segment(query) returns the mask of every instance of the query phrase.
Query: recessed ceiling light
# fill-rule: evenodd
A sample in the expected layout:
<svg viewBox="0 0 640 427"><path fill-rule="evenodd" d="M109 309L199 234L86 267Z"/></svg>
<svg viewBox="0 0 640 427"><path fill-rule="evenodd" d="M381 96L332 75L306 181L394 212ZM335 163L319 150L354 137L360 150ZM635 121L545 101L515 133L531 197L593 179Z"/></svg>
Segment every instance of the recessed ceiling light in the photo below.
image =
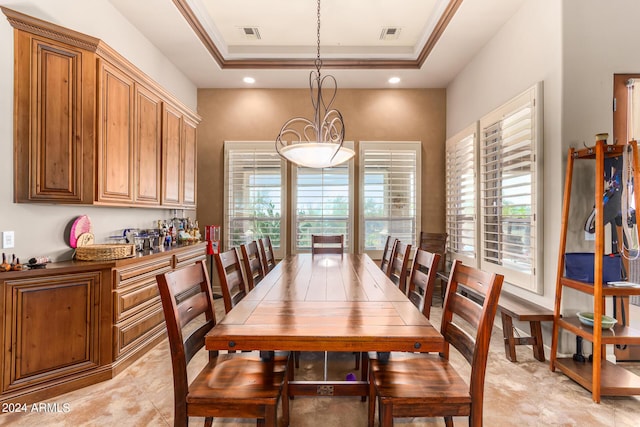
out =
<svg viewBox="0 0 640 427"><path fill-rule="evenodd" d="M250 84L254 84L255 82L255 78L251 77L244 77L243 80L245 83Z"/></svg>
<svg viewBox="0 0 640 427"><path fill-rule="evenodd" d="M397 84L402 80L398 77L392 77L387 81L391 84Z"/></svg>

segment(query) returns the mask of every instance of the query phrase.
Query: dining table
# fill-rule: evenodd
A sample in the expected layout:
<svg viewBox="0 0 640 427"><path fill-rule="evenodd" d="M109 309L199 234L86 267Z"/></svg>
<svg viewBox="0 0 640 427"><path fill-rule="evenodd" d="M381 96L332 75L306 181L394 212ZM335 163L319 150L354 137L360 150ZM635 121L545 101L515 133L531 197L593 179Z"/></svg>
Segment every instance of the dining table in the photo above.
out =
<svg viewBox="0 0 640 427"><path fill-rule="evenodd" d="M444 349L444 337L381 270L367 254L295 254L287 256L272 269L254 289L250 292L207 333L204 346L209 350L259 351L265 359L272 357L274 351L300 351L343 352L378 352L379 357L386 358L391 351L412 352L438 352ZM320 395L367 396L366 377L359 381L327 381L325 363L325 378L321 381L291 381L289 387L290 395Z"/></svg>

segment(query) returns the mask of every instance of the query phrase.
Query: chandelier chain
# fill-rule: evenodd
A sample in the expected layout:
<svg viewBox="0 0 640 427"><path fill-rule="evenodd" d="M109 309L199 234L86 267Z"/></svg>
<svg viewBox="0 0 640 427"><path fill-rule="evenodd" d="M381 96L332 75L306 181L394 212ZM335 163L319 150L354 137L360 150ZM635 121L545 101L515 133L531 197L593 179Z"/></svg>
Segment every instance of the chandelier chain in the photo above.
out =
<svg viewBox="0 0 640 427"><path fill-rule="evenodd" d="M315 63L318 73L319 75L322 62L320 58L320 25L321 25L320 21L321 11L320 4L320 0L318 0L317 3L317 57Z"/></svg>
<svg viewBox="0 0 640 427"><path fill-rule="evenodd" d="M302 117L294 117L285 122L276 138L275 147L278 154L284 159L302 167L319 168L333 167L348 161L356 155L352 149L343 146L345 133L344 121L341 113L332 107L337 91L337 81L332 75L321 76L320 72L322 64L320 56L320 35L321 25L320 0L317 0L317 54L315 61L316 70L311 71L309 75L309 90L314 111L314 115L312 120ZM326 90L327 94L322 94Z"/></svg>

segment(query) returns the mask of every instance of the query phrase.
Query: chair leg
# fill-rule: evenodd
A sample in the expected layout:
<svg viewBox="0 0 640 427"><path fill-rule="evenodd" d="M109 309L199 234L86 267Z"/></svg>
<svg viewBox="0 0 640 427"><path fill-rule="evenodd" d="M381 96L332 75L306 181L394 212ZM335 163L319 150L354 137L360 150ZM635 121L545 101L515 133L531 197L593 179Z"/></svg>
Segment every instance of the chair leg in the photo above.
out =
<svg viewBox="0 0 640 427"><path fill-rule="evenodd" d="M362 360L361 371L361 376L360 374L361 381L367 381L369 370L369 360L368 356L366 352L360 353L361 355ZM362 396L361 399L362 402L366 402L367 396Z"/></svg>
<svg viewBox="0 0 640 427"><path fill-rule="evenodd" d="M360 368L360 363L361 353L359 352L353 352L355 357L355 370L359 370Z"/></svg>
<svg viewBox="0 0 640 427"><path fill-rule="evenodd" d="M289 426L289 382L292 378L293 359L290 356L287 365L288 370L283 387L281 398L282 404L282 414L283 422L284 426ZM276 408L277 411L277 405Z"/></svg>
<svg viewBox="0 0 640 427"><path fill-rule="evenodd" d="M264 419L258 419L257 424L258 427L277 427L277 405L270 405L265 407L265 415Z"/></svg>
<svg viewBox="0 0 640 427"><path fill-rule="evenodd" d="M368 417L368 427L373 427L374 425L375 410L376 398L375 385L373 379L373 375L369 373L369 384L368 388L369 392Z"/></svg>
<svg viewBox="0 0 640 427"><path fill-rule="evenodd" d="M207 427L212 427L213 417L206 417L205 419L204 426Z"/></svg>
<svg viewBox="0 0 640 427"><path fill-rule="evenodd" d="M299 363L300 353L299 351L296 351L292 354L294 354L295 366L295 368L299 368L300 367Z"/></svg>
<svg viewBox="0 0 640 427"><path fill-rule="evenodd" d="M444 418L446 427L452 427L454 426L453 422L453 418L450 416L445 416Z"/></svg>
<svg viewBox="0 0 640 427"><path fill-rule="evenodd" d="M380 427L393 427L394 423L393 418L393 409L392 404L388 403L386 404L380 399L378 407L380 414Z"/></svg>

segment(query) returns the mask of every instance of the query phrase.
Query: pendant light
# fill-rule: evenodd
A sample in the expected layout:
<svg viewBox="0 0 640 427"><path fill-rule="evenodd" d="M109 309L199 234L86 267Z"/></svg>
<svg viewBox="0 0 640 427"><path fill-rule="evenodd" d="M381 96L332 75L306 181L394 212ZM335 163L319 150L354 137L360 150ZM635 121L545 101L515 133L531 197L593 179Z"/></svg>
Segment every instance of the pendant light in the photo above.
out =
<svg viewBox="0 0 640 427"><path fill-rule="evenodd" d="M280 156L296 165L313 168L324 168L336 166L349 160L354 157L355 151L343 146L345 130L342 114L336 109L332 109L332 105L337 93L337 81L332 75L321 76L322 61L320 57L320 0L317 0L317 55L315 62L316 70L310 72L309 81L311 100L314 110L313 121L303 117L295 117L287 121L282 127L275 141L275 148ZM323 89L333 91L327 104L323 95Z"/></svg>

